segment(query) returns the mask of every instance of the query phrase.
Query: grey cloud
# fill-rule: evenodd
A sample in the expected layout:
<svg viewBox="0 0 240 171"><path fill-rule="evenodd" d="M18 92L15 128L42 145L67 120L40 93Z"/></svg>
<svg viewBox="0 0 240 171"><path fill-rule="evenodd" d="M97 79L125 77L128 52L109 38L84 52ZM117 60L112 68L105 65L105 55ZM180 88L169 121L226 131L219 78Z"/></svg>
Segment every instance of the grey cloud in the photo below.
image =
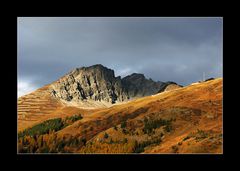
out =
<svg viewBox="0 0 240 171"><path fill-rule="evenodd" d="M72 69L77 67L93 65L93 64L100 63L115 70L116 75L120 75L125 76L132 72L139 72L144 73L147 77L162 81L174 81L184 85L200 79L203 71L210 77L222 77L222 18L102 18L98 17L94 18L89 17L83 18L30 18L22 17L18 19L18 73L19 79L24 78L35 78L35 84L39 87L52 82Z"/></svg>

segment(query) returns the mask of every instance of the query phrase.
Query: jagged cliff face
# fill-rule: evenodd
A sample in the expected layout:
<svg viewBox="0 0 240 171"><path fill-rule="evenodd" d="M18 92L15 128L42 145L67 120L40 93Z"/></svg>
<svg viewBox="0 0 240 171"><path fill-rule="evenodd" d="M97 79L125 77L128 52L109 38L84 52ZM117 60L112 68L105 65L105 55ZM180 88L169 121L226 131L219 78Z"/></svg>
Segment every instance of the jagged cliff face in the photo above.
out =
<svg viewBox="0 0 240 171"><path fill-rule="evenodd" d="M114 103L117 101L123 101L129 98L123 90L121 79L120 77L114 77L114 71L105 67L101 65L93 65L95 66L78 68L72 71L68 74L56 82L52 86L52 95L56 97L60 98L66 101L78 101L89 100L89 99L97 101L104 101Z"/></svg>
<svg viewBox="0 0 240 171"><path fill-rule="evenodd" d="M150 79L146 79L143 74L137 74L135 73L122 79L119 77L115 77L114 71L103 66L99 64L87 67L78 68L72 71L52 84L50 89L51 95L62 100L69 102L79 102L87 100L102 101L112 103L121 102L138 97L148 96L159 92L161 88L165 83L159 82L155 82Z"/></svg>

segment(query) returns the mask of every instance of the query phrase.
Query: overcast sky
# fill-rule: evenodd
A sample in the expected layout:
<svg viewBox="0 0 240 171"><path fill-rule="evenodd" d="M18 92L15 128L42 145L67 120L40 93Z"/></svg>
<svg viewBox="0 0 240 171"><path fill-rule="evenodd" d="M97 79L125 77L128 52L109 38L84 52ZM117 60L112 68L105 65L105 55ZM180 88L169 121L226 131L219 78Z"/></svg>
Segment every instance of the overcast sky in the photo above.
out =
<svg viewBox="0 0 240 171"><path fill-rule="evenodd" d="M108 18L104 17L75 17L71 18L67 17L54 18L50 17L20 17L18 20L18 96L23 95L54 81L76 67L88 66L96 64L101 64L109 68L114 69L116 76L125 76L132 73L143 73L147 78L151 78L156 81L173 81L183 85L186 85L201 79L204 71L207 77L222 77L222 38L223 22L222 18L168 18L154 17L136 18L112 17Z"/></svg>

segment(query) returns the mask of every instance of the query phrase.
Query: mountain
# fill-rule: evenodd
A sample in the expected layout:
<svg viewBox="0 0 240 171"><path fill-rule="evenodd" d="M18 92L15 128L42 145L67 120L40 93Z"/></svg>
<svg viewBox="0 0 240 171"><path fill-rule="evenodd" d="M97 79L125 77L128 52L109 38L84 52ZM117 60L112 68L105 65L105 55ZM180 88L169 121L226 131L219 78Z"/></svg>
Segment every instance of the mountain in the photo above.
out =
<svg viewBox="0 0 240 171"><path fill-rule="evenodd" d="M55 111L67 107L74 107L88 109L92 109L109 107L115 104L120 104L138 98L154 94L161 91L161 92L165 90L168 85L173 85L173 82L155 82L150 79L146 79L143 74L134 73L121 79L121 77L115 77L114 71L100 64L98 64L93 66L77 68L71 71L59 79L27 95L18 98L18 117L20 121L18 125L19 129L23 129L39 122L43 120ZM173 88L179 88L181 87L175 83L176 87Z"/></svg>
<svg viewBox="0 0 240 171"><path fill-rule="evenodd" d="M58 106L58 109L39 118L36 114L31 118L18 119L18 122L25 122L20 129L18 126L18 152L23 153L99 153L103 154L108 153L218 153L222 153L223 142L222 117L222 78L215 79L167 91L165 86L166 91L149 96L137 98L126 103L122 103L105 108L87 109L79 108L72 106ZM36 96L36 92L32 93L28 105L32 104L43 97L46 88L43 90L39 90ZM145 82L143 75L137 76L137 78L135 73L132 77L127 77L125 81L135 79L138 83ZM51 103L55 104L53 100L58 99L50 96L46 108L51 107ZM136 87L125 88L137 94L141 92L135 92ZM38 103L42 104L45 102L40 100ZM41 109L45 109L43 105ZM175 85L171 83L168 85Z"/></svg>
<svg viewBox="0 0 240 171"><path fill-rule="evenodd" d="M125 91L129 96L131 98L138 97L142 97L151 95L156 93L161 90L161 86L165 85L165 83L163 82L156 82L151 79L146 79L144 75L142 74L136 73L134 73L130 75L123 78L122 81L122 82L124 86Z"/></svg>
<svg viewBox="0 0 240 171"><path fill-rule="evenodd" d="M75 69L54 83L50 87L51 95L56 98L60 99L66 102L71 102L80 103L87 100L101 101L113 104L118 102L122 102L134 99L134 98L148 96L164 90L162 89L173 83L167 82L168 83L160 82L155 82L150 79L146 79L144 75L135 73L125 77L122 80L121 77L115 77L114 71L105 67L101 64L97 64L89 67L84 67ZM176 83L173 84L177 85Z"/></svg>
<svg viewBox="0 0 240 171"><path fill-rule="evenodd" d="M101 64L97 64L89 67L84 67L75 69L51 85L51 94L55 97L65 101L66 102L75 102L77 103L86 100L102 101L114 104L114 103L126 101L133 99L137 97L141 97L151 95L156 93L161 90L161 86L162 86L168 83L156 82L146 79L144 75L135 73L131 75L127 76L122 79L119 75L119 77L115 77L114 71L105 67Z"/></svg>
<svg viewBox="0 0 240 171"><path fill-rule="evenodd" d="M84 67L75 69L51 85L52 95L65 101L70 101L79 102L86 100L103 101L111 103L116 103L116 101L121 102L130 98L123 90L122 82L120 77L115 77L114 71L103 66L99 64L88 67Z"/></svg>
<svg viewBox="0 0 240 171"><path fill-rule="evenodd" d="M178 84L174 82L169 81L165 83L160 86L158 93L164 92L165 91L169 91L179 88L183 87L184 86L178 85Z"/></svg>

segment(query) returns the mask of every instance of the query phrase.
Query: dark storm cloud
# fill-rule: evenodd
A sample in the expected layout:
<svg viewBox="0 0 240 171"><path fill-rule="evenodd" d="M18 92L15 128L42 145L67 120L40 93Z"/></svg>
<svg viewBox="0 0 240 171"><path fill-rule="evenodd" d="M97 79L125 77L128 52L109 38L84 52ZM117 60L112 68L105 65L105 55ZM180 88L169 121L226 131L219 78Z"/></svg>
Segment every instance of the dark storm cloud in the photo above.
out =
<svg viewBox="0 0 240 171"><path fill-rule="evenodd" d="M50 83L74 68L83 66L87 66L99 63L115 70L115 74L124 76L133 72L145 73L146 77L162 81L173 81L185 85L200 79L204 71L207 77L220 77L222 74L222 18L23 18L18 18L18 76L19 82L30 81L37 87Z"/></svg>

